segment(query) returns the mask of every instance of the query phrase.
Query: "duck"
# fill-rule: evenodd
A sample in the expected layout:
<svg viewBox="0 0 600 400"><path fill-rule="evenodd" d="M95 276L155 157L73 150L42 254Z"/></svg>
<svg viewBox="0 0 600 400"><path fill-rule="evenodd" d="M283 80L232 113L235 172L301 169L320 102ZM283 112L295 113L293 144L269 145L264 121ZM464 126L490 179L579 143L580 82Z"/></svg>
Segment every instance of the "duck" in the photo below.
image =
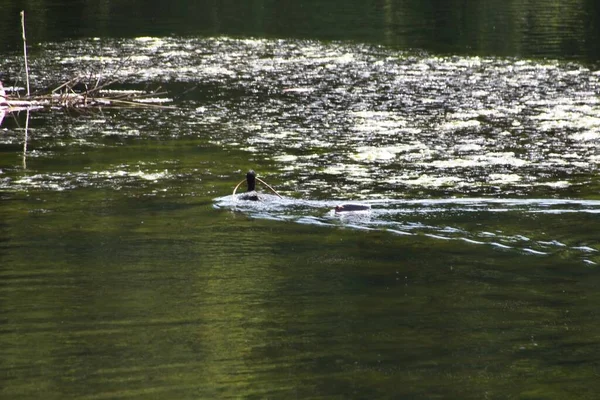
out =
<svg viewBox="0 0 600 400"><path fill-rule="evenodd" d="M240 200L258 201L262 201L265 196L261 196L256 190L256 183L257 179L260 182L273 192L277 197L281 198L283 197L268 184L264 181L256 176L255 170L249 170L246 175L245 181L247 185L247 189L246 193L241 194L236 198ZM235 194L240 185L244 183L243 179L242 181L238 183L233 192L233 197Z"/></svg>
<svg viewBox="0 0 600 400"><path fill-rule="evenodd" d="M259 201L260 199L255 187L256 185L256 174L254 170L249 170L246 175L247 190L246 193L241 194L238 198L242 200Z"/></svg>
<svg viewBox="0 0 600 400"><path fill-rule="evenodd" d="M237 196L237 200L256 201L265 201L265 195L261 196L256 190L256 182L257 180L263 184L274 193L277 197L281 198L283 197L268 184L257 176L255 171L251 169L247 172L245 181L247 186L247 191ZM354 212L367 211L371 210L371 205L357 204L347 203L349 204L342 204L338 205L334 208L335 213ZM233 196L235 196L237 189L245 182L242 179L236 186L233 191Z"/></svg>
<svg viewBox="0 0 600 400"><path fill-rule="evenodd" d="M367 211L371 210L371 206L370 205L358 204L340 204L342 205L338 205L334 208L336 213L348 212L363 211Z"/></svg>

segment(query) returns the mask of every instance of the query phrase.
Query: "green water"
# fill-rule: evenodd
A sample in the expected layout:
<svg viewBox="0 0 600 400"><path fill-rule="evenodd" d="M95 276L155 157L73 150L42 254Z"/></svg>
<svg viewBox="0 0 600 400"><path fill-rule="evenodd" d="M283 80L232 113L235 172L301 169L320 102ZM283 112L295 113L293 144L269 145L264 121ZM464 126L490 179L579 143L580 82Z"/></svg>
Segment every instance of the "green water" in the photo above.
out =
<svg viewBox="0 0 600 400"><path fill-rule="evenodd" d="M431 239L398 237L385 232L364 232L252 219L229 211L215 211L206 196L184 199L177 193L147 199L86 189L59 194L33 194L2 198L2 349L3 395L9 398L31 397L126 398L322 397L351 398L401 396L424 398L593 398L597 388L597 270L574 264L568 257L534 257L508 251L495 251L465 243L437 243Z"/></svg>
<svg viewBox="0 0 600 400"><path fill-rule="evenodd" d="M163 88L174 109L96 110L91 112L31 111L25 141L26 112L5 115L0 127L0 399L229 398L280 399L595 399L600 391L599 250L600 76L596 70L598 18L593 2L489 2L484 5L459 2L302 2L253 2L243 7L211 2L54 4L29 9L32 81L36 89L56 86L82 71L121 80L121 89ZM284 197L256 204L232 199L232 189L252 167ZM18 34L2 24L0 63L5 85L23 86ZM335 205L349 201L372 206L369 213L341 215L332 212ZM23 7L10 1L7 10Z"/></svg>

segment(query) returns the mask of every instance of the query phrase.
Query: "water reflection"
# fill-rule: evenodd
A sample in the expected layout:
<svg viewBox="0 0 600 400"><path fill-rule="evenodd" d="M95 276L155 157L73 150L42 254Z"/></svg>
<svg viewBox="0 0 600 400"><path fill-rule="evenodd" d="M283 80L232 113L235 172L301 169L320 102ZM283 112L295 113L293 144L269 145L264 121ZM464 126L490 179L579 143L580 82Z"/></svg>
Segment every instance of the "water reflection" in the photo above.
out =
<svg viewBox="0 0 600 400"><path fill-rule="evenodd" d="M166 10L159 1L150 2L133 12L126 10L115 1L105 1L102 5L74 4L67 9L45 0L36 5L36 12L29 15L29 35L43 42L68 38L105 36L118 37L133 37L142 34L161 36L210 36L279 37L320 40L354 40L358 42L379 43L402 49L418 49L445 54L488 55L534 57L564 57L597 62L599 53L596 39L599 25L597 3L589 0L575 0L567 1L543 0L532 2L507 1L484 4L455 0L441 1L398 1L386 0L367 3L360 1L331 1L319 4L304 0L282 3L259 1L242 5L210 1L201 1L191 5L181 0L177 0ZM0 48L20 49L20 32L12 23L0 26ZM17 1L7 1L7 16L17 16L22 7Z"/></svg>

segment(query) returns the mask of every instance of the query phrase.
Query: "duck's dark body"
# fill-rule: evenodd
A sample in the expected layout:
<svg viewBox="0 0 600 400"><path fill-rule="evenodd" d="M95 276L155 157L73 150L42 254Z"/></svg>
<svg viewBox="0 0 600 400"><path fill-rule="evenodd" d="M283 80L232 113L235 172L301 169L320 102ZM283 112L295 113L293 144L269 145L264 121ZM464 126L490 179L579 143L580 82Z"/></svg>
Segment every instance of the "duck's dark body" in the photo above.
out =
<svg viewBox="0 0 600 400"><path fill-rule="evenodd" d="M250 191L252 192L247 192L239 195L238 198L238 199L242 200L255 201L260 201L261 199L257 192L255 191Z"/></svg>
<svg viewBox="0 0 600 400"><path fill-rule="evenodd" d="M335 207L335 212L338 213L342 212L363 211L367 211L371 209L371 205L353 204L343 204Z"/></svg>

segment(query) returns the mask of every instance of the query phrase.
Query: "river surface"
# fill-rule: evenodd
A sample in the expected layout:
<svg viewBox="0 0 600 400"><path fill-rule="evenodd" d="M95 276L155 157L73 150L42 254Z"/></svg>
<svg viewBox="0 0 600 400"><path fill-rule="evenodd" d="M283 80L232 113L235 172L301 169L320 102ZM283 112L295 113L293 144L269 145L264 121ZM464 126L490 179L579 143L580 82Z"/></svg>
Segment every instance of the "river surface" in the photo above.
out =
<svg viewBox="0 0 600 400"><path fill-rule="evenodd" d="M360 25L343 40L342 25L331 42L319 29L314 37L291 29L286 37L259 36L253 24L244 34L106 35L41 41L32 46L29 69L36 89L55 87L76 75L120 80L115 90L161 89L167 108L30 111L5 115L0 128L0 397L10 399L217 398L322 399L595 399L600 390L600 177L600 74L569 18L580 15L566 12L555 24L582 48L559 57L563 35L523 57L511 47L504 51L437 48L422 35L418 46L401 46L403 29L394 18L403 13L396 8L380 38L375 27L362 37ZM265 195L266 202L249 202L232 197L233 188L252 168L283 197ZM0 58L3 71L13 78L21 73L21 54L8 50ZM369 212L334 213L335 206L344 203L369 204ZM313 4L306 12L315 18L321 10ZM412 28L421 29L431 20L423 17ZM527 48L534 36L527 36L519 48Z"/></svg>

